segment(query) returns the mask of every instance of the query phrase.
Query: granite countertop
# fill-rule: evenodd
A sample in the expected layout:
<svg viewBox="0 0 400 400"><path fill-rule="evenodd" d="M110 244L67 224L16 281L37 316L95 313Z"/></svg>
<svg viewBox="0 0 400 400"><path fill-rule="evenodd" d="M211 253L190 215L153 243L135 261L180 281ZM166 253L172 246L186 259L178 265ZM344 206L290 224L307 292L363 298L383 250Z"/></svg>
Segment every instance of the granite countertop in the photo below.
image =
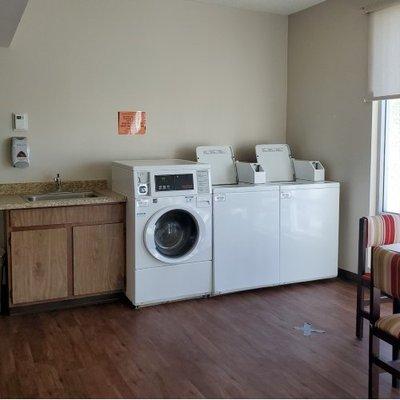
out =
<svg viewBox="0 0 400 400"><path fill-rule="evenodd" d="M112 191L107 188L107 181L103 180L97 180L95 181L71 181L62 183L62 191L80 192L89 191L93 191L99 194L99 197L75 199L49 200L43 200L32 202L26 200L23 196L30 194L42 194L54 191L54 183L30 183L8 184L0 184L0 211L18 209L42 208L68 206L89 205L96 204L119 203L126 201L126 197L118 193Z"/></svg>

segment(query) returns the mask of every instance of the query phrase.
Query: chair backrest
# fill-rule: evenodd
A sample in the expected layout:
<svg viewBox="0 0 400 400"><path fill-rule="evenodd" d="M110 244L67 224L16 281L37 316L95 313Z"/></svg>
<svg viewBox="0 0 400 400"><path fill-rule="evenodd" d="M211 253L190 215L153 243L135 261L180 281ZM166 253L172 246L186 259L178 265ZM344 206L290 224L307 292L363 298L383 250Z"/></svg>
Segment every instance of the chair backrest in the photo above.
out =
<svg viewBox="0 0 400 400"><path fill-rule="evenodd" d="M400 253L383 247L377 246L372 249L372 266L373 286L379 289L386 294L390 294L393 298L400 299Z"/></svg>
<svg viewBox="0 0 400 400"><path fill-rule="evenodd" d="M400 243L400 215L396 214L387 214L389 213L379 215L361 218L359 228L359 240L358 263L358 273L361 277L365 272L367 257L367 248L388 244Z"/></svg>
<svg viewBox="0 0 400 400"><path fill-rule="evenodd" d="M371 247L384 245L398 243L400 242L400 215L396 214L382 214L380 215L366 217L367 223L366 222L367 229L367 233L366 237L367 239L366 246Z"/></svg>

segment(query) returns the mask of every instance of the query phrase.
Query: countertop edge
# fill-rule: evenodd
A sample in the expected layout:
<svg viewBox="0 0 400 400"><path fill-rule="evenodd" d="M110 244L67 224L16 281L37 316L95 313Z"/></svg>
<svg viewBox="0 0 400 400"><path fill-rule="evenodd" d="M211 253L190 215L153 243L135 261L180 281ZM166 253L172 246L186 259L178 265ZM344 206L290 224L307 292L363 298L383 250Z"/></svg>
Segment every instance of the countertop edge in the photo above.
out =
<svg viewBox="0 0 400 400"><path fill-rule="evenodd" d="M0 195L0 211L20 210L29 209L50 208L74 206L107 204L126 203L126 198L125 196L114 192L110 190L99 190L97 191L104 196L93 198L75 199L53 200L48 200L33 202L28 202L20 195Z"/></svg>

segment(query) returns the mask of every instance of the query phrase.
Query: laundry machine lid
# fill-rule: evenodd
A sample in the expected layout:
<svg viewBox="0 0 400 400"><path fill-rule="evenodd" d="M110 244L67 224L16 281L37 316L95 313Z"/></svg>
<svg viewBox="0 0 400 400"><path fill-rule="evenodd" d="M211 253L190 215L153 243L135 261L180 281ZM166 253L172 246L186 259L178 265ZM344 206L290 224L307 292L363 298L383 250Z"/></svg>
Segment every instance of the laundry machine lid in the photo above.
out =
<svg viewBox="0 0 400 400"><path fill-rule="evenodd" d="M234 152L231 146L198 146L196 149L197 162L209 164L211 167L211 177L212 185L222 185L237 184L237 175Z"/></svg>
<svg viewBox="0 0 400 400"><path fill-rule="evenodd" d="M293 181L294 177L294 170L293 161L291 157L291 152L290 147L286 144L261 144L255 146L256 152L257 162L262 166L266 173L266 178L268 182L278 182Z"/></svg>
<svg viewBox="0 0 400 400"><path fill-rule="evenodd" d="M167 207L154 214L147 224L144 233L144 240L147 250L157 259L167 263L174 264L188 261L196 254L205 234L205 226L203 220L195 210L187 207L178 207Z"/></svg>

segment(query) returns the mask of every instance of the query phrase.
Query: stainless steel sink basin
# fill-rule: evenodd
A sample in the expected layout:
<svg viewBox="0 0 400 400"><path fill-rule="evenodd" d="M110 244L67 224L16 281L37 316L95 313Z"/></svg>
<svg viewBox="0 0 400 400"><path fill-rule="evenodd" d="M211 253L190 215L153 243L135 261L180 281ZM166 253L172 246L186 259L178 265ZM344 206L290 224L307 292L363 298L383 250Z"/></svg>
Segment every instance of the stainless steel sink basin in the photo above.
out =
<svg viewBox="0 0 400 400"><path fill-rule="evenodd" d="M26 201L32 202L50 200L57 200L76 199L93 198L97 197L101 197L101 195L92 191L87 192L55 192L51 193L39 194L29 195L23 196Z"/></svg>

